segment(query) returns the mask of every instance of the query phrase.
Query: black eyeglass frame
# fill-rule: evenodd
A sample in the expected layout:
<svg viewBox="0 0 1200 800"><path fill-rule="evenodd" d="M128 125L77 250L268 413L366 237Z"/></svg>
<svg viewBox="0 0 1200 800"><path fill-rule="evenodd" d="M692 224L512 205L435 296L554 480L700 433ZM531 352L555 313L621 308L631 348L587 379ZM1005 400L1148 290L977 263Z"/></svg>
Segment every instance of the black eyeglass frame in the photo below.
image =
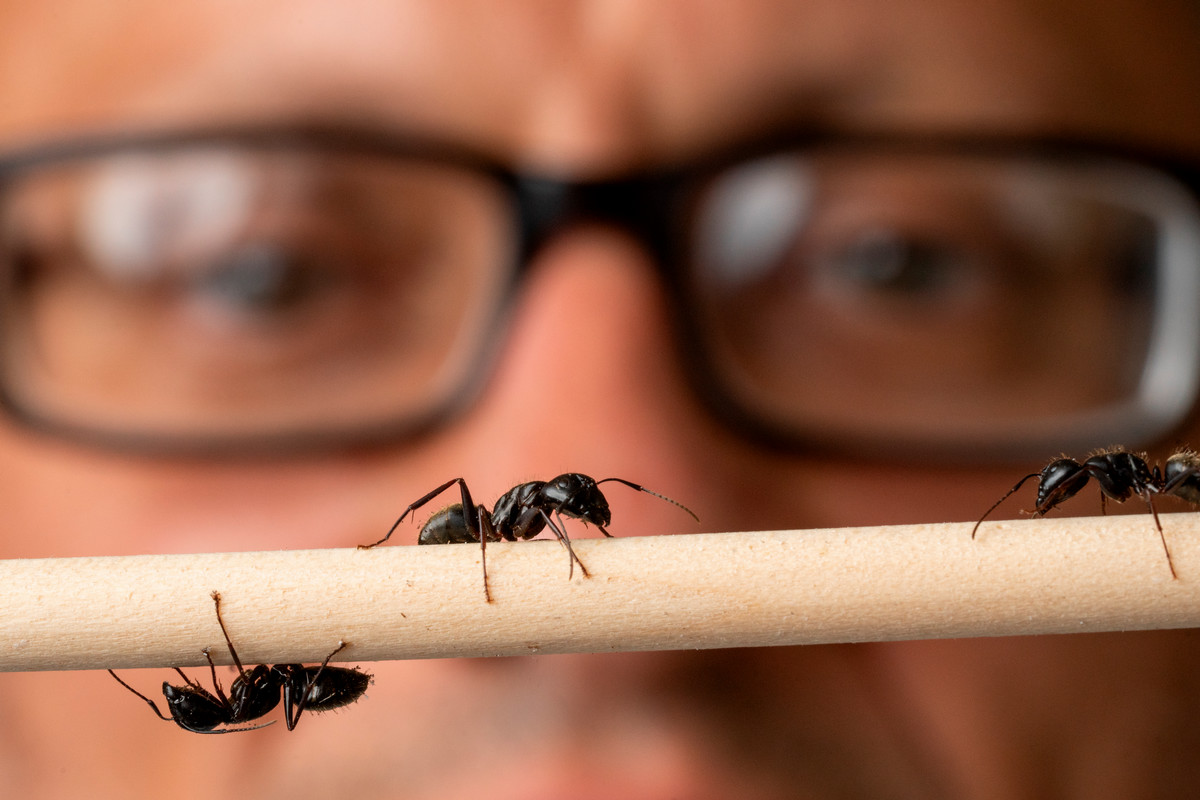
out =
<svg viewBox="0 0 1200 800"><path fill-rule="evenodd" d="M1036 455L1024 444L980 455L970 446L926 446L919 442L849 441L779 428L744 408L723 388L698 343L700 322L688 306L681 266L688 256L683 226L690 201L710 178L726 169L780 152L824 145L869 147L878 151L1044 159L1064 163L1109 159L1138 164L1170 175L1200 203L1200 162L1150 148L1084 139L967 134L925 134L813 130L770 137L682 162L590 180L573 180L546 173L522 173L485 152L447 142L376 129L317 125L238 126L96 135L26 147L0 155L0 194L8 182L32 169L123 152L148 153L204 144L234 144L245 149L309 148L341 153L403 158L452 166L490 177L510 195L518 224L516 260L489 329L503 330L508 312L538 251L562 230L581 223L616 227L634 238L646 251L666 289L680 355L694 390L710 411L738 432L771 449L804 449L864 454L880 460L1019 461ZM468 409L488 379L500 337L494 337L477 355L468 379L446 404L419 418L343 429L248 436L169 437L93 429L49 419L22 405L0 381L0 406L8 416L27 428L85 445L146 455L220 457L292 455L376 446L421 436L444 425ZM1190 411L1169 425L1137 434L1153 442L1195 415L1196 397L1191 398Z"/></svg>

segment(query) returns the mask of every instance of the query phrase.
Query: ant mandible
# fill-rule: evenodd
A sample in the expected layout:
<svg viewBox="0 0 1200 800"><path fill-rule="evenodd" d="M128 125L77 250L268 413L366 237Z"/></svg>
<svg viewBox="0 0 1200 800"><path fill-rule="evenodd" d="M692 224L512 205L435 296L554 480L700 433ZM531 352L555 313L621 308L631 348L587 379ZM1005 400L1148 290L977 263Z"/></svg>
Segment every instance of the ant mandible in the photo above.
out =
<svg viewBox="0 0 1200 800"><path fill-rule="evenodd" d="M970 536L974 539L980 525L993 511L1027 481L1033 478L1039 478L1035 507L1031 513L1033 517L1040 517L1079 492L1091 479L1095 479L1101 490L1101 509L1104 514L1106 497L1121 503L1136 494L1145 502L1154 520L1173 580L1177 576L1153 499L1156 494L1171 495L1200 506L1200 455L1188 450L1181 450L1170 456L1162 467L1149 465L1144 456L1115 447L1094 453L1081 463L1069 457L1063 457L1050 462L1040 471L1024 476L977 521Z"/></svg>
<svg viewBox="0 0 1200 800"><path fill-rule="evenodd" d="M566 473L547 481L531 481L517 485L501 496L490 512L484 505L476 505L463 478L451 479L408 506L382 539L372 544L359 545L359 549L373 548L387 541L405 517L457 483L461 492L461 503L452 505L436 513L423 525L418 538L418 545L480 542L485 597L487 602L492 603L486 568L486 546L488 542L530 540L548 527L569 553L569 580L573 575L573 567L577 563L586 578L591 575L575 553L562 522L562 515L595 525L606 537L612 537L605 528L612 520L607 500L598 486L606 482L617 482L636 490L657 497L681 508L699 522L697 515L679 502L622 478L606 478L598 481L581 473Z"/></svg>
<svg viewBox="0 0 1200 800"><path fill-rule="evenodd" d="M219 727L237 725L261 718L271 711L283 700L286 725L289 731L294 729L304 711L321 712L345 706L361 698L373 677L356 668L328 667L329 660L348 645L342 640L318 667L306 667L300 664L260 665L246 671L231 641L221 614L221 594L215 590L212 594L218 620L230 654L238 672L226 695L218 680L209 647L203 650L212 676L214 693L209 692L179 669L175 668L186 684L178 687L164 681L162 689L171 717L164 715L153 701L129 685L109 669L109 674L123 686L148 704L161 719L175 722L184 730L206 734L221 734L254 730L271 725L275 722L239 727Z"/></svg>

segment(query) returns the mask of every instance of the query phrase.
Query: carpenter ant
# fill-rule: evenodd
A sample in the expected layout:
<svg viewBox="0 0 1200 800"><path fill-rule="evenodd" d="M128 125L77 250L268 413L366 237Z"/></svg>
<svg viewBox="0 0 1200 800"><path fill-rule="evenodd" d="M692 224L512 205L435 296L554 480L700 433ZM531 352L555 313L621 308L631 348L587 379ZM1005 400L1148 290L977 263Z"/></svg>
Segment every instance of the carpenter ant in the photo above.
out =
<svg viewBox="0 0 1200 800"><path fill-rule="evenodd" d="M569 553L569 578L573 576L573 567L577 563L586 578L591 575L575 553L562 522L563 515L593 524L607 537L611 537L605 527L610 524L611 514L607 500L599 488L600 483L616 482L674 504L699 521L694 512L676 501L622 478L608 478L597 481L580 473L566 473L547 482L533 481L517 485L501 496L490 512L484 505L476 505L463 478L456 478L448 481L409 505L383 538L373 544L359 545L360 549L372 548L387 541L405 517L457 483L461 491L461 503L452 505L434 514L423 526L418 537L418 544L481 543L485 598L492 603L486 568L486 545L488 541L514 541L532 539L548 527Z"/></svg>
<svg viewBox="0 0 1200 800"><path fill-rule="evenodd" d="M971 531L973 540L981 523L1005 500L1032 478L1039 478L1036 503L1031 516L1040 517L1079 492L1091 479L1095 479L1101 489L1101 509L1104 514L1107 497L1122 503L1134 495L1141 497L1151 512L1164 549L1172 578L1177 578L1170 551L1167 545L1153 500L1155 494L1171 495L1200 506L1200 455L1186 450L1171 455L1162 468L1149 466L1144 456L1128 452L1121 447L1094 453L1081 463L1068 457L1059 458L1046 465L1041 471L1024 476L980 518Z"/></svg>
<svg viewBox="0 0 1200 800"><path fill-rule="evenodd" d="M327 666L330 659L348 645L342 640L318 667L306 667L300 664L260 665L247 672L238 656L221 617L219 591L212 594L219 623L238 673L226 696L218 680L209 647L202 650L210 667L215 694L208 691L178 668L174 668L186 682L184 686L174 686L164 680L162 689L171 717L165 716L153 701L133 688L109 669L109 674L127 689L145 701L161 719L175 722L183 729L197 733L218 734L256 730L275 722L239 727L218 727L237 725L261 718L283 701L286 725L289 731L294 729L304 711L321 712L348 705L363 695L373 676L355 669Z"/></svg>

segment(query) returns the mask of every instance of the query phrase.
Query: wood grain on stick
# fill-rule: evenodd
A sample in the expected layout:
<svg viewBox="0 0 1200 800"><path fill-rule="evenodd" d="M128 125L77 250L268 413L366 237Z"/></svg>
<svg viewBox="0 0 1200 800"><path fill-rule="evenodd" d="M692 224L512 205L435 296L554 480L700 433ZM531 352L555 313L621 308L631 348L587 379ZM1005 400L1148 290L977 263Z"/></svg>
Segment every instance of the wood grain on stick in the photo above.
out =
<svg viewBox="0 0 1200 800"><path fill-rule="evenodd" d="M568 578L567 554L554 540L488 545L488 567L495 603L484 602L478 545L454 545L0 561L0 671L188 666L203 664L202 648L211 647L217 663L229 663L209 593L220 590L229 631L244 663L320 662L342 639L352 644L337 659L347 661L759 646L1184 627L1200 626L1200 514L1161 515L1180 579L1173 581L1150 515L986 522L972 542L968 523L575 540L575 548L593 576Z"/></svg>

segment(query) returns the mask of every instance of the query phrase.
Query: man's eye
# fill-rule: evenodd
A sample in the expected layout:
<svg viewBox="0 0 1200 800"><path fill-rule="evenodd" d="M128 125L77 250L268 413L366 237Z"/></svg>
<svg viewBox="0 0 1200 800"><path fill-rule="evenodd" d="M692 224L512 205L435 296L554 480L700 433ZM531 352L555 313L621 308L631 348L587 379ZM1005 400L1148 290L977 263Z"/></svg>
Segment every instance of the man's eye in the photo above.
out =
<svg viewBox="0 0 1200 800"><path fill-rule="evenodd" d="M876 229L864 232L823 258L824 271L831 273L833 278L862 289L892 296L896 298L930 296L950 288L962 275L966 259L946 244L904 236L894 231Z"/></svg>
<svg viewBox="0 0 1200 800"><path fill-rule="evenodd" d="M267 244L256 244L243 247L219 259L202 271L192 275L186 288L198 292L205 302L220 305L235 313L274 313L285 312L302 304L332 278L328 272L316 269L312 264L279 246Z"/></svg>

